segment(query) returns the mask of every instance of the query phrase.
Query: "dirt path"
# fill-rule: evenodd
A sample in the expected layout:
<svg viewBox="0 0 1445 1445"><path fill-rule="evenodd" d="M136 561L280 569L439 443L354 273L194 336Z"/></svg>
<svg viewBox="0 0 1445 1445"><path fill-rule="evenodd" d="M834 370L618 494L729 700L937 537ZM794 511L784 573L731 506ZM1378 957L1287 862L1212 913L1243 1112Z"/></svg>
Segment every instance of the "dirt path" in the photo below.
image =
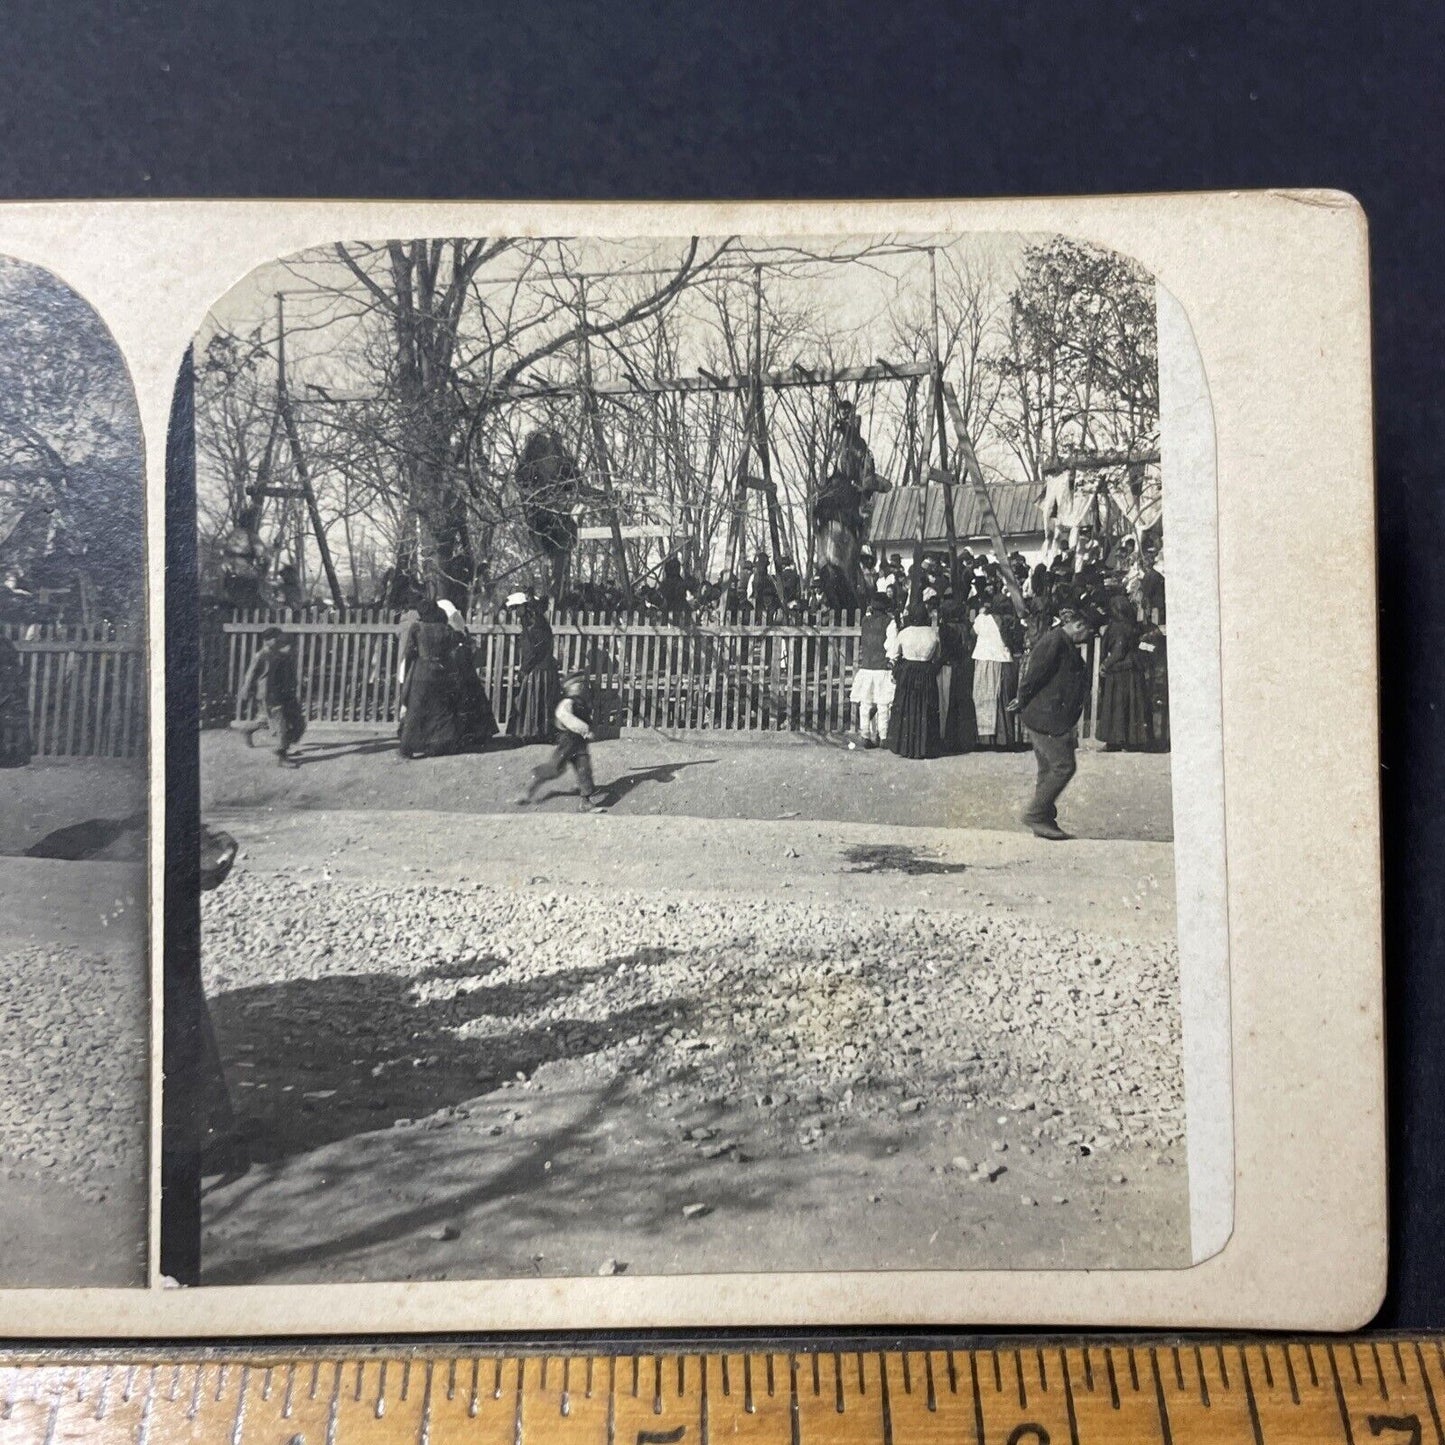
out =
<svg viewBox="0 0 1445 1445"><path fill-rule="evenodd" d="M760 1269L1173 1266L1188 1263L1187 1186L1177 1074L1171 847L1161 843L1082 841L1060 848L1018 833L833 823L578 814L560 804L527 814L213 808L244 845L233 880L207 899L206 968L223 1054L259 1160L239 1178L212 1182L205 1205L207 1282L441 1278Z"/></svg>
<svg viewBox="0 0 1445 1445"><path fill-rule="evenodd" d="M786 734L749 736L641 733L594 745L594 769L611 812L624 817L661 816L769 820L787 816L843 822L1018 832L1018 818L1031 790L1034 766L1030 752L977 753L924 761L903 760L886 751L849 750L837 741ZM531 768L547 755L547 749L496 743L480 753L400 763L393 735L359 727L314 727L301 745L295 770L280 770L264 749L247 749L237 733L210 730L201 739L203 809L369 809L511 814ZM1168 842L1172 837L1169 755L1106 753L1090 748L1081 752L1079 772L1062 801L1062 820L1079 838ZM562 812L572 806L571 795L559 792L540 810Z"/></svg>

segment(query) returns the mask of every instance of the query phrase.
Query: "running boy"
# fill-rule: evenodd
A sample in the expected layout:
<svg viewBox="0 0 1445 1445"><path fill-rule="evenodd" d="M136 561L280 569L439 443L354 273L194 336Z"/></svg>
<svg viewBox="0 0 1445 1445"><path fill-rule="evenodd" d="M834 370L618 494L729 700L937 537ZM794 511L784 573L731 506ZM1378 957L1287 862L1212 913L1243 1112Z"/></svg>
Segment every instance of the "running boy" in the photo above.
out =
<svg viewBox="0 0 1445 1445"><path fill-rule="evenodd" d="M590 683L585 674L573 673L563 680L563 695L554 712L555 746L550 760L534 768L525 794L517 800L521 804L530 804L540 784L559 778L570 764L577 776L581 812L601 812L601 805L595 801L595 791L588 744L593 739Z"/></svg>
<svg viewBox="0 0 1445 1445"><path fill-rule="evenodd" d="M262 633L262 643L248 669L237 697L237 717L258 688L265 706L266 717L238 725L246 736L247 746L255 746L255 733L264 727L270 727L278 766L295 766L295 760L289 757L289 751L301 738L305 729L305 719L298 697L294 639L286 635L279 627L271 626Z"/></svg>

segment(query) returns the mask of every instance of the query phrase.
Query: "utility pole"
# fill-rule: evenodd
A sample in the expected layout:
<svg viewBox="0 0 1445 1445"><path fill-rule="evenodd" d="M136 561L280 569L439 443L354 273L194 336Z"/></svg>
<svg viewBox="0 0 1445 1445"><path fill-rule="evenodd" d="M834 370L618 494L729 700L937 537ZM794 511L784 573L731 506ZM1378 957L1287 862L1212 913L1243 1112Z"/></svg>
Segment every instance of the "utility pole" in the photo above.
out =
<svg viewBox="0 0 1445 1445"><path fill-rule="evenodd" d="M956 566L958 549L954 509L952 476L948 466L945 414L944 382L939 340L939 319L937 285L936 249L929 248L931 321L930 340L933 371L933 422L938 434L944 503L945 528L948 542L950 563L949 576L952 583ZM927 488L925 484L922 508L926 512Z"/></svg>
<svg viewBox="0 0 1445 1445"><path fill-rule="evenodd" d="M763 357L761 303L762 288L761 281L762 269L760 265L754 267L754 331L752 393L753 397L753 428L754 440L760 463L775 575L779 575L783 568L785 555L781 531L776 487L772 476L769 444L767 432L763 380Z"/></svg>
<svg viewBox="0 0 1445 1445"><path fill-rule="evenodd" d="M586 279L579 283L581 333L580 347L584 389L584 405L590 424L594 454L609 513L609 521L625 605L630 609L633 602L633 595L599 408L593 382L587 321Z"/></svg>
<svg viewBox="0 0 1445 1445"><path fill-rule="evenodd" d="M295 467L300 495L304 499L333 601L338 608L344 607L343 594L327 540L294 416L286 380L284 297L280 292L276 295L278 331L277 404ZM289 496L297 494L293 489L264 488L264 494Z"/></svg>

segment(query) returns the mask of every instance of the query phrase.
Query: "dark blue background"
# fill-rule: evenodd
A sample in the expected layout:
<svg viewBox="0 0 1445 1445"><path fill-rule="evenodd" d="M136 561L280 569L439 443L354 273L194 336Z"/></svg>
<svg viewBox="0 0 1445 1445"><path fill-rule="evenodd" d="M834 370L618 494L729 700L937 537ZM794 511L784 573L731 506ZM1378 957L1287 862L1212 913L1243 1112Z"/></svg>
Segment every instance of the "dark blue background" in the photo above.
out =
<svg viewBox="0 0 1445 1445"><path fill-rule="evenodd" d="M1381 1324L1445 1325L1445 990L1442 980L1442 569L1442 238L1441 73L1445 7L1434 5L1059 3L852 4L468 3L363 0L291 6L188 3L12 5L0 24L0 196L725 197L972 196L1279 186L1338 186L1360 197L1371 219L1375 317L1393 1215L1392 1289ZM1329 637L1319 637L1317 658L1289 659L1308 707L1312 667L1329 667ZM1328 478L1320 477L1319 507L1330 508Z"/></svg>

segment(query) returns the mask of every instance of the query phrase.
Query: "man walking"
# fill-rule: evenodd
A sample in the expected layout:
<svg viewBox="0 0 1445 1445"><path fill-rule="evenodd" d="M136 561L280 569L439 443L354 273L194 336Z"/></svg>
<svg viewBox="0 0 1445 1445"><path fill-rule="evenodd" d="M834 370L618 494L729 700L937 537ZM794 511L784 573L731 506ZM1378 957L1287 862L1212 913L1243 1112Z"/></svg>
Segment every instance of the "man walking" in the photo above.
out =
<svg viewBox="0 0 1445 1445"><path fill-rule="evenodd" d="M236 707L238 720L248 700L259 690L265 709L265 718L238 724L249 746L254 746L255 733L265 726L270 729L278 766L297 766L289 751L301 739L306 727L305 716L299 700L294 640L278 627L270 626L262 633L261 644L246 673L237 697Z"/></svg>
<svg viewBox="0 0 1445 1445"><path fill-rule="evenodd" d="M1031 651L1012 709L1016 708L1027 731L1037 763L1037 781L1034 796L1022 820L1037 837L1061 842L1071 837L1057 825L1057 800L1076 772L1077 726L1089 691L1088 668L1077 649L1091 634L1092 628L1078 610L1062 608L1059 623L1040 637Z"/></svg>

